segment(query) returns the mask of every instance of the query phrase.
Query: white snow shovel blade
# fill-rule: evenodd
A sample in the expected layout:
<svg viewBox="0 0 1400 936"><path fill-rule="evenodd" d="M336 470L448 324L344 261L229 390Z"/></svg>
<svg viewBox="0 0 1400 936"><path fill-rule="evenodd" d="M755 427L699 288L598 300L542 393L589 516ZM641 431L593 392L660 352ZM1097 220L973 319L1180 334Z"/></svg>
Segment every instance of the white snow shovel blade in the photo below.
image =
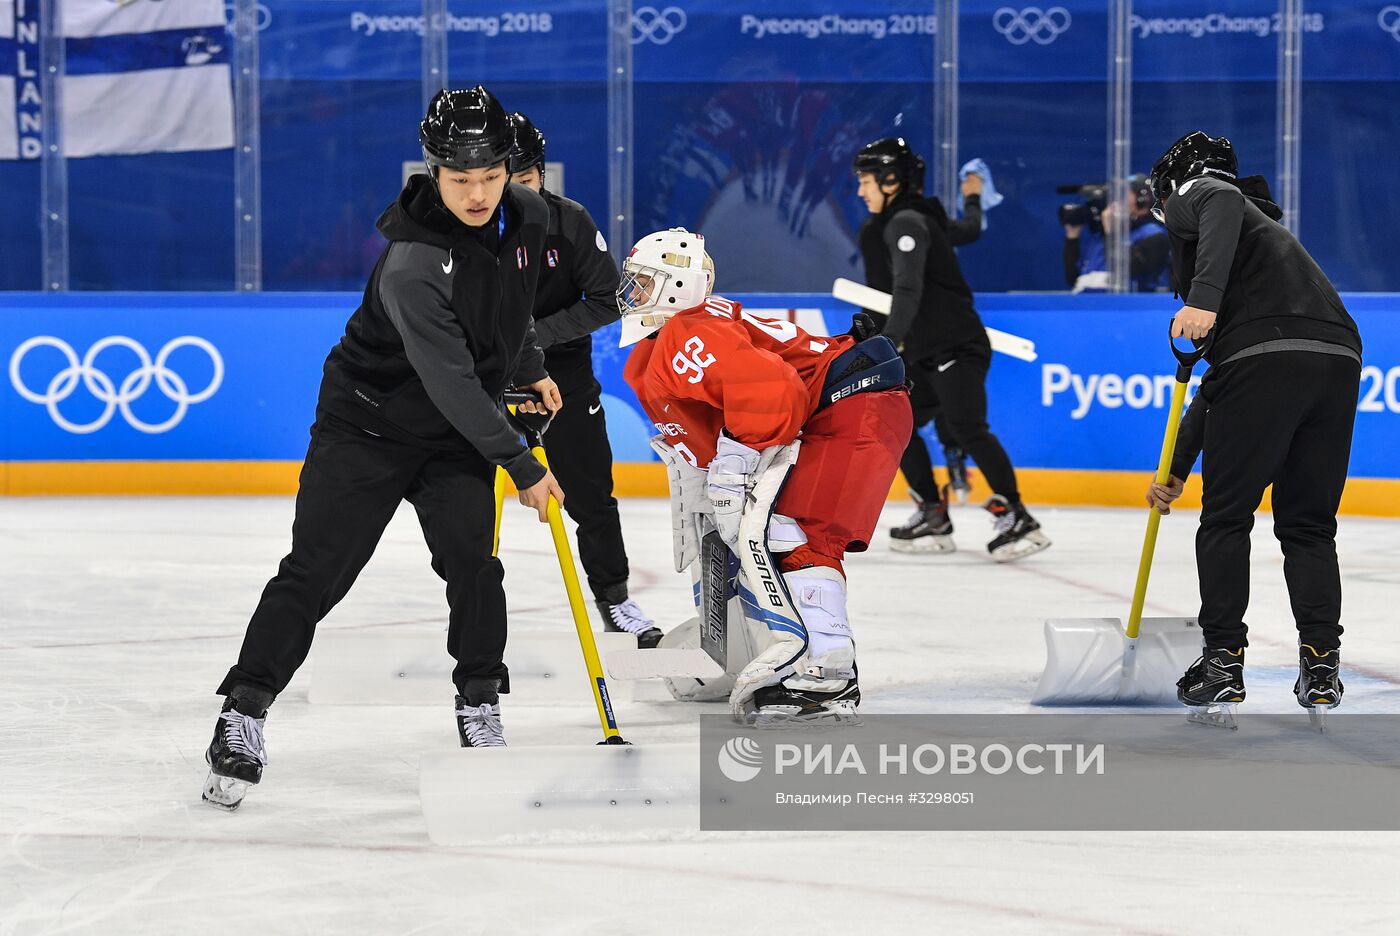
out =
<svg viewBox="0 0 1400 936"><path fill-rule="evenodd" d="M634 837L638 831L673 830L693 831L699 828L699 763L695 744L655 744L651 745L595 745L453 749L424 753L420 760L420 799L429 835L434 844L453 846L484 843L506 839L571 841Z"/></svg>
<svg viewBox="0 0 1400 936"><path fill-rule="evenodd" d="M610 678L620 680L634 680L654 678L683 678L716 679L724 674L724 669L701 648L673 648L657 647L649 649L632 649L616 650L606 654L605 665Z"/></svg>
<svg viewBox="0 0 1400 936"><path fill-rule="evenodd" d="M450 701L453 691L451 679L454 662L447 649L446 632L389 634L337 633L333 631L321 634L312 657L313 670L308 698L314 704L367 705L443 705ZM511 680L510 705L590 705L590 684L576 633L518 633L510 635L505 654ZM626 633L594 633L600 654L636 647L636 637ZM629 688L621 685L610 695L614 702L631 701Z"/></svg>
<svg viewBox="0 0 1400 936"><path fill-rule="evenodd" d="M1125 673L1124 658L1128 643L1122 622L1115 618L1050 619L1045 622L1046 665L1031 703L1038 705L1176 704L1176 682L1200 653L1202 637L1196 620L1187 618L1144 618L1141 623L1135 662Z"/></svg>

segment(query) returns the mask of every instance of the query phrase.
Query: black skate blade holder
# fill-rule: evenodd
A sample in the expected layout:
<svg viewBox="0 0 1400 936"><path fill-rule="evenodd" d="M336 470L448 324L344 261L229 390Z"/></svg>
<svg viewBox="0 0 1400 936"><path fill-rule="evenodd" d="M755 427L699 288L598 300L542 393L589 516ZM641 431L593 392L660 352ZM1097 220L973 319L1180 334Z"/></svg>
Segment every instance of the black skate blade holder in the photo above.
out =
<svg viewBox="0 0 1400 936"><path fill-rule="evenodd" d="M613 707L583 601L572 554L563 525L558 502L551 498L548 510L550 527L565 586L605 737L598 745L631 745L621 735L616 724ZM544 395L534 390L511 389L502 394L502 403L508 407L507 417L513 428L520 432L533 455L548 469L548 462L543 446L543 438L552 421L552 413L522 412L521 405L527 403L542 404Z"/></svg>

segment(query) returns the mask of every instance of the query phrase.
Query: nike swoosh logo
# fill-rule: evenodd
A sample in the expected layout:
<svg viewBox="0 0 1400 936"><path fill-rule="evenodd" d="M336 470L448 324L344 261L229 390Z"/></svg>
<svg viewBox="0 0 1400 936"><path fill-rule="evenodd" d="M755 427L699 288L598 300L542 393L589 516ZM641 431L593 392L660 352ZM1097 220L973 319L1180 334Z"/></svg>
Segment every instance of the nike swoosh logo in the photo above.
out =
<svg viewBox="0 0 1400 936"><path fill-rule="evenodd" d="M590 415L595 414L601 410L601 403L597 403L589 407L588 411Z"/></svg>
<svg viewBox="0 0 1400 936"><path fill-rule="evenodd" d="M956 360L951 360L937 367L937 371L940 373L944 372L953 366L956 362Z"/></svg>
<svg viewBox="0 0 1400 936"><path fill-rule="evenodd" d="M455 261L450 251L449 253L448 260L442 264L442 269L445 274L451 274Z"/></svg>

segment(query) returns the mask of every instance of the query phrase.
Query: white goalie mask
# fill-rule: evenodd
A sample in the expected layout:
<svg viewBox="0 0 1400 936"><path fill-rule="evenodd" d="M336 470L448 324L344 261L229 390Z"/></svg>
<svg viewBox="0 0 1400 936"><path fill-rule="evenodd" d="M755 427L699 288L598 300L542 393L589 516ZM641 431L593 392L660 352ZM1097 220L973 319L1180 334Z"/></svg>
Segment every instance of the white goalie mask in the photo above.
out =
<svg viewBox="0 0 1400 936"><path fill-rule="evenodd" d="M710 294L714 281L714 265L704 248L704 236L679 227L651 234L638 241L624 261L617 299L621 317L621 347L627 347L659 330L676 313L700 305Z"/></svg>

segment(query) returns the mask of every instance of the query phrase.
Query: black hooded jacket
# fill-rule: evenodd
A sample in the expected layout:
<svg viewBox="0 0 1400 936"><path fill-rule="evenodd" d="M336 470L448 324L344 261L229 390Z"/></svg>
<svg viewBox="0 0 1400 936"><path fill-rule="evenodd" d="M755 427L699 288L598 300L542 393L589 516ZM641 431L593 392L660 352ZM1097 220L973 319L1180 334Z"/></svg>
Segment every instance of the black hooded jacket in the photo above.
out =
<svg viewBox="0 0 1400 936"><path fill-rule="evenodd" d="M1278 222L1283 211L1273 202L1263 177L1251 176L1232 183L1208 175L1186 180L1166 202L1165 215L1171 245L1174 288L1190 306L1217 313L1213 346L1206 359L1212 366L1181 422L1171 473L1185 480L1204 446L1205 418L1217 367L1242 357L1274 351L1309 351L1354 357L1360 364L1362 347L1359 331L1328 278L1294 236Z"/></svg>
<svg viewBox="0 0 1400 936"><path fill-rule="evenodd" d="M1190 306L1217 313L1214 346L1206 358L1212 365L1229 359L1241 351L1263 343L1283 339L1308 340L1339 345L1361 354L1360 332L1327 277L1293 235L1277 221L1283 213L1269 196L1267 185L1261 177L1249 177L1233 184L1207 175L1188 180L1166 201L1165 216L1171 244L1174 287Z"/></svg>
<svg viewBox="0 0 1400 936"><path fill-rule="evenodd" d="M953 246L952 233L957 233L959 243L974 239L950 230L951 223L940 201L914 192L902 192L891 199L882 212L867 219L860 232L860 246L865 265L867 284L893 296L889 319L877 314L874 318L910 361L934 360L938 364L954 356L957 351L974 345L991 354L985 329L973 305L972 292L962 275Z"/></svg>
<svg viewBox="0 0 1400 936"><path fill-rule="evenodd" d="M450 450L470 446L508 471L518 488L536 484L545 474L506 419L499 402L503 391L547 376L530 314L543 255L548 218L544 201L529 188L509 183L495 216L480 229L464 225L443 206L428 176L416 174L378 221L378 229L390 242L372 273L361 304L347 324L345 335L326 360L318 407L369 432L417 446Z"/></svg>
<svg viewBox="0 0 1400 936"><path fill-rule="evenodd" d="M565 394L580 390L595 381L592 365L592 333L620 318L616 295L620 277L605 240L588 212L581 204L546 190L541 192L549 209L549 230L534 308L539 347L545 351L546 368Z"/></svg>

